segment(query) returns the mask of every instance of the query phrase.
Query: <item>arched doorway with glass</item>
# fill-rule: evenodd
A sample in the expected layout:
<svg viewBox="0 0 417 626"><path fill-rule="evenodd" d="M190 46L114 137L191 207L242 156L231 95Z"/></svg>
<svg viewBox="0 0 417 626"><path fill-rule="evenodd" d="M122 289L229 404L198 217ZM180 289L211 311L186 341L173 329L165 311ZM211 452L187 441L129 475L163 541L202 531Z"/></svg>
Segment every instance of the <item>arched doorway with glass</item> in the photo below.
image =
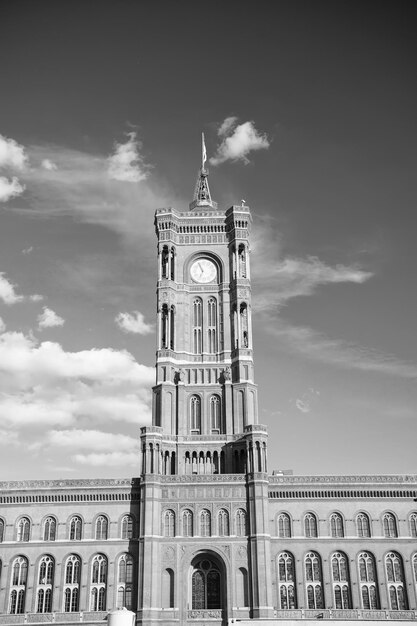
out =
<svg viewBox="0 0 417 626"><path fill-rule="evenodd" d="M221 624L228 614L226 610L227 598L227 591L225 565L219 556L211 552L204 552L195 556L191 562L189 577L188 610L188 617L191 622L197 619L207 618L218 620Z"/></svg>

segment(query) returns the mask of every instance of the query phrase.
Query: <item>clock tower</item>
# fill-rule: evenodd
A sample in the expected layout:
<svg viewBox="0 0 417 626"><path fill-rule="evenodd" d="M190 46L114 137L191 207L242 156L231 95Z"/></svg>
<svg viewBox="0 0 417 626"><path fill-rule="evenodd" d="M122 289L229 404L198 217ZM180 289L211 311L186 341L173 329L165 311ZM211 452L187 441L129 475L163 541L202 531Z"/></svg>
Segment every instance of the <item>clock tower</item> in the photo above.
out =
<svg viewBox="0 0 417 626"><path fill-rule="evenodd" d="M243 202L224 211L211 198L205 161L204 136L203 154L193 200L186 211L169 208L157 210L155 216L158 255L156 384L153 389L153 425L142 429L141 440L142 451L141 544L143 571L139 576L140 618L147 624L161 619L159 611L163 610L164 623L194 623L207 618L207 611L221 623L233 616L269 616L271 609L271 596L267 502L267 428L258 424L257 387L254 380L249 239L252 220L249 207Z"/></svg>

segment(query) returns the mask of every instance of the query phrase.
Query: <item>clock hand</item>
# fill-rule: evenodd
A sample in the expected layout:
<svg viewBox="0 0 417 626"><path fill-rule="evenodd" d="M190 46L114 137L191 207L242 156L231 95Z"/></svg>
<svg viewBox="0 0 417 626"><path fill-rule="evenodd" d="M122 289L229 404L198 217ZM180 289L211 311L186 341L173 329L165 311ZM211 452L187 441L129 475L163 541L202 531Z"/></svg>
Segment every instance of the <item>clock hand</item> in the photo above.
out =
<svg viewBox="0 0 417 626"><path fill-rule="evenodd" d="M204 274L204 270L199 262L198 265L199 267L201 272L200 276L202 276Z"/></svg>

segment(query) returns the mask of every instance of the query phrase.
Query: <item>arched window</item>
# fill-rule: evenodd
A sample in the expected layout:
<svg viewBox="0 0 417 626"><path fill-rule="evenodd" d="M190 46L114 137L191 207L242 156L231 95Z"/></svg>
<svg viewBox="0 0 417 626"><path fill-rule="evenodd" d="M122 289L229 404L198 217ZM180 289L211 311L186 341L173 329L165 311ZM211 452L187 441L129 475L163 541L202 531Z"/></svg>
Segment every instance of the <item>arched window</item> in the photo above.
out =
<svg viewBox="0 0 417 626"><path fill-rule="evenodd" d="M81 540L82 534L82 521L80 517L78 516L73 516L70 521L70 537L69 535L70 540Z"/></svg>
<svg viewBox="0 0 417 626"><path fill-rule="evenodd" d="M203 559L194 564L194 570L192 574L192 610L207 609L217 609L221 608L221 577L220 572L215 563L208 559Z"/></svg>
<svg viewBox="0 0 417 626"><path fill-rule="evenodd" d="M190 399L190 428L191 434L201 434L201 401L199 396L193 395Z"/></svg>
<svg viewBox="0 0 417 626"><path fill-rule="evenodd" d="M106 596L107 574L107 558L103 555L100 554L95 556L92 563L90 595L90 611L102 611L106 610Z"/></svg>
<svg viewBox="0 0 417 626"><path fill-rule="evenodd" d="M20 556L15 558L12 564L11 573L11 580L9 602L9 614L21 614L25 612L25 600L27 579L28 567L28 563L25 557Z"/></svg>
<svg viewBox="0 0 417 626"><path fill-rule="evenodd" d="M236 512L236 535L241 537L247 535L247 517L246 512L242 509L238 509Z"/></svg>
<svg viewBox="0 0 417 626"><path fill-rule="evenodd" d="M408 609L408 605L406 592L402 559L399 554L390 551L385 558L385 565L388 588L388 592L391 610L404 610Z"/></svg>
<svg viewBox="0 0 417 626"><path fill-rule="evenodd" d="M417 593L417 553L413 555L412 560L412 565L414 581L414 583Z"/></svg>
<svg viewBox="0 0 417 626"><path fill-rule="evenodd" d="M220 509L218 515L218 535L221 536L229 536L230 532L229 523L229 515L228 511L224 509Z"/></svg>
<svg viewBox="0 0 417 626"><path fill-rule="evenodd" d="M210 426L212 434L220 434L221 430L221 401L219 395L213 395L210 399Z"/></svg>
<svg viewBox="0 0 417 626"><path fill-rule="evenodd" d="M330 535L335 538L344 537L344 531L343 520L342 516L338 513L333 513L330 517Z"/></svg>
<svg viewBox="0 0 417 626"><path fill-rule="evenodd" d="M277 518L277 533L278 537L283 538L287 538L291 537L291 527L290 518L287 513L280 513Z"/></svg>
<svg viewBox="0 0 417 626"><path fill-rule="evenodd" d="M45 519L44 524L44 531L43 535L44 541L55 541L56 537L56 520L54 517L50 516Z"/></svg>
<svg viewBox="0 0 417 626"><path fill-rule="evenodd" d="M39 564L37 595L37 600L36 613L48 613L52 611L52 598L54 579L54 560L49 556L43 556Z"/></svg>
<svg viewBox="0 0 417 626"><path fill-rule="evenodd" d="M249 348L248 317L248 311L246 302L240 305L240 328L241 336L240 347L245 348Z"/></svg>
<svg viewBox="0 0 417 626"><path fill-rule="evenodd" d="M174 608L174 573L172 569L168 568L163 571L162 580L162 608Z"/></svg>
<svg viewBox="0 0 417 626"><path fill-rule="evenodd" d="M121 521L121 538L124 539L131 539L133 536L133 519L131 515L124 515Z"/></svg>
<svg viewBox="0 0 417 626"><path fill-rule="evenodd" d="M237 570L236 575L236 603L237 607L249 607L248 579L248 574L246 568L241 567Z"/></svg>
<svg viewBox="0 0 417 626"><path fill-rule="evenodd" d="M170 251L170 277L173 282L175 279L175 249L172 247Z"/></svg>
<svg viewBox="0 0 417 626"><path fill-rule="evenodd" d="M374 610L379 609L378 589L378 585L375 562L374 556L369 552L361 552L358 557L359 575L360 592L362 603L362 608Z"/></svg>
<svg viewBox="0 0 417 626"><path fill-rule="evenodd" d="M20 542L28 542L30 537L30 521L27 517L23 517L19 519L17 526L17 541Z"/></svg>
<svg viewBox="0 0 417 626"><path fill-rule="evenodd" d="M293 609L297 608L296 595L295 564L293 555L288 552L284 552L278 555L278 575L279 597L280 609Z"/></svg>
<svg viewBox="0 0 417 626"><path fill-rule="evenodd" d="M81 566L81 561L79 557L73 554L68 557L65 564L64 602L64 612L77 612L79 609L79 597Z"/></svg>
<svg viewBox="0 0 417 626"><path fill-rule="evenodd" d="M371 529L369 516L365 513L361 512L356 517L356 521L357 533L358 537L371 537Z"/></svg>
<svg viewBox="0 0 417 626"><path fill-rule="evenodd" d="M207 306L207 349L209 353L217 353L217 304L216 299L212 297L208 299Z"/></svg>
<svg viewBox="0 0 417 626"><path fill-rule="evenodd" d="M345 554L336 551L331 558L332 572L334 603L335 609L345 609L352 608L351 604L350 581L348 566L348 560Z"/></svg>
<svg viewBox="0 0 417 626"><path fill-rule="evenodd" d="M384 536L388 538L394 538L398 537L396 520L394 515L391 513L385 513L383 517L383 524Z"/></svg>
<svg viewBox="0 0 417 626"><path fill-rule="evenodd" d="M0 543L3 542L4 538L4 534L5 524L3 519L1 517L0 519Z"/></svg>
<svg viewBox="0 0 417 626"><path fill-rule="evenodd" d="M174 305L171 305L169 313L169 336L170 334L169 345L170 349L173 350L175 349L175 309Z"/></svg>
<svg viewBox="0 0 417 626"><path fill-rule="evenodd" d="M184 537L192 537L193 535L193 514L191 510L187 509L183 511L182 518L182 533Z"/></svg>
<svg viewBox="0 0 417 626"><path fill-rule="evenodd" d="M313 538L318 536L317 525L317 519L314 513L307 513L304 518L304 523L305 537L309 538Z"/></svg>
<svg viewBox="0 0 417 626"><path fill-rule="evenodd" d="M168 278L169 276L169 255L168 246L165 245L162 250L161 259L161 272L162 278Z"/></svg>
<svg viewBox="0 0 417 626"><path fill-rule="evenodd" d="M239 277L244 278L248 277L247 276L246 257L246 252L244 244L240 244L238 250Z"/></svg>
<svg viewBox="0 0 417 626"><path fill-rule="evenodd" d="M203 349L202 344L202 302L200 298L195 298L193 302L192 319L192 323L193 327L192 329L193 351L194 354L201 354Z"/></svg>
<svg viewBox="0 0 417 626"><path fill-rule="evenodd" d="M102 515L101 515L96 519L95 530L95 538L98 540L106 540L108 537L108 520L106 516Z"/></svg>
<svg viewBox="0 0 417 626"><path fill-rule="evenodd" d="M209 511L205 509L203 509L200 514L200 536L205 537L210 537L211 535L211 515Z"/></svg>
<svg viewBox="0 0 417 626"><path fill-rule="evenodd" d="M410 536L416 538L417 536L417 512L416 514L415 512L410 515L409 520Z"/></svg>
<svg viewBox="0 0 417 626"><path fill-rule="evenodd" d="M321 562L319 555L314 552L308 552L305 558L305 572L306 590L308 609L324 609L322 573Z"/></svg>
<svg viewBox="0 0 417 626"><path fill-rule="evenodd" d="M118 565L118 570L117 579L118 583L117 592L117 608L124 608L131 610L133 606L132 602L133 584L133 557L129 554L124 554L119 558Z"/></svg>
<svg viewBox="0 0 417 626"><path fill-rule="evenodd" d="M174 511L170 510L167 510L164 515L163 531L163 535L166 537L175 537L175 515Z"/></svg>

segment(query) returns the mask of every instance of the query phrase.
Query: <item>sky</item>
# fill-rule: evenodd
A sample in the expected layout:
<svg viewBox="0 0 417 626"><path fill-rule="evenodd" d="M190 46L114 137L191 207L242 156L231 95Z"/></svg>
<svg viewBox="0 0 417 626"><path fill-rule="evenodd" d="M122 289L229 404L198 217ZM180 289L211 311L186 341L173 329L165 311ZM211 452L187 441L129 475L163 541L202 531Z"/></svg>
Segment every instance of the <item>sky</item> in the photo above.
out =
<svg viewBox="0 0 417 626"><path fill-rule="evenodd" d="M205 132L212 197L225 209L246 199L253 216L251 252L255 371L259 392L259 421L269 428L269 469L292 469L295 474L399 474L416 472L417 410L416 180L417 140L416 41L412 26L412 3L328 0L239 1L201 3L140 0L1 0L0 87L0 479L138 476L140 426L150 424L150 391L155 379L156 240L153 228L154 210L168 205L185 210L192 198L201 153L200 134Z"/></svg>

